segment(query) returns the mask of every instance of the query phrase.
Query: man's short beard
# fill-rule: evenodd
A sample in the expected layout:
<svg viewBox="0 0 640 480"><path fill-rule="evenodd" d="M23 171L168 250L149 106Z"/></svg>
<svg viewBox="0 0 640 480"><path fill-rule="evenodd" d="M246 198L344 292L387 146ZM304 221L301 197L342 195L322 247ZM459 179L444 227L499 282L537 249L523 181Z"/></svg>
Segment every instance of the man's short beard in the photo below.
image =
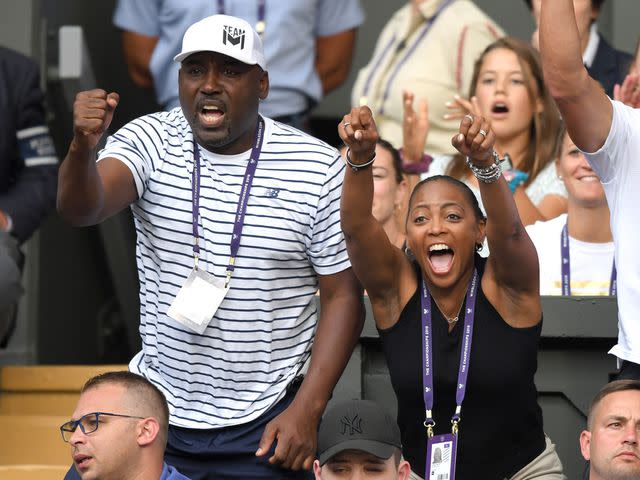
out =
<svg viewBox="0 0 640 480"><path fill-rule="evenodd" d="M608 480L640 480L640 466L636 466L634 471L620 471L620 467L616 468L606 464L606 469L602 469L595 467L592 462L591 468L602 478Z"/></svg>

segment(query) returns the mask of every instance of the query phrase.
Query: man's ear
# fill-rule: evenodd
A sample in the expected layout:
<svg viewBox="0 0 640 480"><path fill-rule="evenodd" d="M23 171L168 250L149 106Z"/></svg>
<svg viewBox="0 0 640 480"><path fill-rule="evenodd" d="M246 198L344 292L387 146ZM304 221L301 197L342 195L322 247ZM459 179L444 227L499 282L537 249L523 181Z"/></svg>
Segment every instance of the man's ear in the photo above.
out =
<svg viewBox="0 0 640 480"><path fill-rule="evenodd" d="M590 450L591 432L587 431L588 430L583 430L580 435L580 447L582 455L586 461L590 461Z"/></svg>
<svg viewBox="0 0 640 480"><path fill-rule="evenodd" d="M402 460L398 468L398 480L408 480L410 477L411 471L410 464L406 460Z"/></svg>
<svg viewBox="0 0 640 480"><path fill-rule="evenodd" d="M138 425L137 438L137 442L139 446L146 446L152 444L155 440L158 435L160 428L159 422L154 417L149 417L140 421Z"/></svg>
<svg viewBox="0 0 640 480"><path fill-rule="evenodd" d="M267 71L263 71L260 80L260 93L259 98L262 100L266 99L268 95L270 86L268 73Z"/></svg>
<svg viewBox="0 0 640 480"><path fill-rule="evenodd" d="M321 480L321 467L319 463L319 460L316 459L313 464L313 470L315 478L315 480Z"/></svg>

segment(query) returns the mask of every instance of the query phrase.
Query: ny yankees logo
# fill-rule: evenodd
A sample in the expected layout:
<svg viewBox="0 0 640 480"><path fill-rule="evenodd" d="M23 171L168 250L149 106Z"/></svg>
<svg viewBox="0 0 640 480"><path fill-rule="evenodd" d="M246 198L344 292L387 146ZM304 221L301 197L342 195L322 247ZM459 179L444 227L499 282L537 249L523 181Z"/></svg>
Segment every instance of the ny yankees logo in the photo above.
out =
<svg viewBox="0 0 640 480"><path fill-rule="evenodd" d="M345 416L341 417L342 429L341 434L344 435L348 434L349 435L353 435L357 433L362 434L362 420L357 413L352 418Z"/></svg>

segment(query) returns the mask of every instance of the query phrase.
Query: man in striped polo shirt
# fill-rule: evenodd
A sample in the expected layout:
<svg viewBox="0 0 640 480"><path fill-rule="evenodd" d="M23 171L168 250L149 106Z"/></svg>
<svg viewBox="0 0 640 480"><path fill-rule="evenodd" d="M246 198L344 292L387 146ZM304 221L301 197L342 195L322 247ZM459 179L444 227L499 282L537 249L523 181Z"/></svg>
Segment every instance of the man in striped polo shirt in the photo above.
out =
<svg viewBox="0 0 640 480"><path fill-rule="evenodd" d="M120 97L98 89L78 94L74 108L74 137L59 174L58 211L75 226L97 224L131 204L137 232L137 258L140 286L142 351L133 358L129 368L151 380L167 397L171 414L166 460L194 480L209 478L308 478L315 455L317 424L362 328L363 313L359 286L350 268L339 219L339 203L344 166L337 151L317 139L258 114L259 101L268 95L269 83L260 38L246 21L216 14L192 25L184 35L182 52L174 59L181 63L179 82L181 108L137 118L110 137L95 163L97 144L111 121ZM319 319L314 296L319 287L321 307Z"/></svg>

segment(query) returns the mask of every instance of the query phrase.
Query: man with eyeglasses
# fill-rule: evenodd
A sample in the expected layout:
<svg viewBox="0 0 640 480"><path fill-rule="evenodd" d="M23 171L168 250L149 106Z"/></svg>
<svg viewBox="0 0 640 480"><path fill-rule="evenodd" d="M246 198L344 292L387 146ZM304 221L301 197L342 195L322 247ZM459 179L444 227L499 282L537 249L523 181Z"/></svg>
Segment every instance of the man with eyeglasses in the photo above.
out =
<svg viewBox="0 0 640 480"><path fill-rule="evenodd" d="M165 397L156 387L143 377L126 371L117 371L99 375L88 380L82 388L79 400L71 420L60 427L63 439L71 445L74 466L82 480L190 480L174 468L164 463L163 459L167 438L169 412Z"/></svg>

